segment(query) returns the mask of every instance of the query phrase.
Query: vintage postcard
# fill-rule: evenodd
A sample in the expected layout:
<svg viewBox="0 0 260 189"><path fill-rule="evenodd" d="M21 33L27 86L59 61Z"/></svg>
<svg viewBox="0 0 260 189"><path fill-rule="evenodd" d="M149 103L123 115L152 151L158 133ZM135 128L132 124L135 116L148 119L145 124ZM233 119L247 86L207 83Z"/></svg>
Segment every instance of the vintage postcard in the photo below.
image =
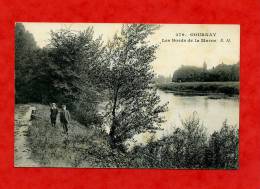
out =
<svg viewBox="0 0 260 189"><path fill-rule="evenodd" d="M173 169L239 169L239 80L240 56L240 25L186 24L164 24L54 23L16 23L15 32L15 167L69 167L92 168L150 168Z"/></svg>

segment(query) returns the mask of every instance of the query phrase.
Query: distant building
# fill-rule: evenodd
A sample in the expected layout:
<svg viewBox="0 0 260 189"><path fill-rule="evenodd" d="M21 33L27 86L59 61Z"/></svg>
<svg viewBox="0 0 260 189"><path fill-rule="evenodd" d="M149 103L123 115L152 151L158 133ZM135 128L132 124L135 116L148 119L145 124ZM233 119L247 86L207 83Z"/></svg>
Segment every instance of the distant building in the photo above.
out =
<svg viewBox="0 0 260 189"><path fill-rule="evenodd" d="M206 71L207 69L207 65L205 61L204 60L203 67L203 71Z"/></svg>

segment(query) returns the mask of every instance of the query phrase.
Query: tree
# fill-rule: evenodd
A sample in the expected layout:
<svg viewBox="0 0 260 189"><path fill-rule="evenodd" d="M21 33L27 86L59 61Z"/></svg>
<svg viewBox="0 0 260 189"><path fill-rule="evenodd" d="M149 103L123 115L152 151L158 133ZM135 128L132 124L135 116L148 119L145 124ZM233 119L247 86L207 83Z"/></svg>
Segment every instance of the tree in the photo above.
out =
<svg viewBox="0 0 260 189"><path fill-rule="evenodd" d="M15 27L15 91L16 89L15 94L16 103L22 103L30 101L31 94L32 90L31 89L30 82L34 74L35 74L33 70L36 67L35 52L38 48L34 38L32 34L25 30L25 26L21 23L17 23Z"/></svg>
<svg viewBox="0 0 260 189"><path fill-rule="evenodd" d="M164 119L160 115L160 113L166 111L166 105L159 105L160 99L155 90L151 86L154 75L151 64L155 58L155 52L157 48L157 45L150 45L147 39L158 27L157 25L135 24L127 24L122 26L121 35L115 35L113 41L108 43L106 51L107 61L106 84L109 96L109 102L107 107L110 123L110 135L112 147L122 147L124 141L133 137L134 135L148 131L151 132L157 130Z"/></svg>
<svg viewBox="0 0 260 189"><path fill-rule="evenodd" d="M194 66L182 66L182 67L175 71L173 75L172 81L175 82L179 82L179 81L183 82L198 81L202 81L204 76L203 72L204 74L203 68L201 68Z"/></svg>
<svg viewBox="0 0 260 189"><path fill-rule="evenodd" d="M195 168L198 167L202 167L204 163L204 151L206 147L207 141L207 137L205 129L197 115L195 111L192 116L187 119L182 121L184 136L185 143L184 144L184 154L183 152L184 160L184 167L191 167Z"/></svg>
<svg viewBox="0 0 260 189"><path fill-rule="evenodd" d="M205 61L202 68L194 66L182 66L174 72L172 79L173 82L180 82L178 81L184 82L203 81L203 82L208 81L239 81L239 63L231 65L227 65L223 63L216 66L211 69L207 69L207 65Z"/></svg>
<svg viewBox="0 0 260 189"><path fill-rule="evenodd" d="M224 121L223 125L220 131L216 131L210 136L209 143L207 151L208 151L207 162L208 167L217 168L237 168L238 166L238 129L237 129L233 126L227 124L227 121Z"/></svg>
<svg viewBox="0 0 260 189"><path fill-rule="evenodd" d="M221 144L219 133L219 132L216 131L210 136L209 143L207 151L209 153L205 154L207 155L205 158L207 166L208 167L220 168L221 166L221 156L220 152Z"/></svg>
<svg viewBox="0 0 260 189"><path fill-rule="evenodd" d="M53 96L52 98L62 102L70 104L81 99L83 96L89 100L93 100L96 95L97 89L94 84L96 83L94 79L97 75L100 59L102 52L102 45L101 38L93 39L93 28L89 28L84 31L80 32L74 32L68 29L63 29L59 31L55 32L51 32L51 40L48 46L49 51L49 55L51 59L51 63L49 66L49 75L52 79L51 85L53 86L52 91Z"/></svg>
<svg viewBox="0 0 260 189"><path fill-rule="evenodd" d="M238 146L239 142L238 135L238 129L237 129L233 126L227 124L227 121L224 121L223 126L220 131L219 134L220 139L221 143L220 147L221 161L221 167L228 168L237 168L238 166Z"/></svg>
<svg viewBox="0 0 260 189"><path fill-rule="evenodd" d="M51 32L51 39L48 48L51 63L48 66L48 73L49 75L51 88L49 90L50 99L59 103L66 103L76 116L79 121L85 124L97 121L97 102L99 98L100 89L99 88L99 80L102 75L100 75L101 65L103 54L103 45L100 37L95 40L93 36L94 32L92 26L83 31L75 32L69 29L62 29L56 32Z"/></svg>
<svg viewBox="0 0 260 189"><path fill-rule="evenodd" d="M34 61L32 69L32 75L27 83L27 87L31 90L29 94L30 94L29 99L30 102L39 102L45 104L53 100L52 98L51 100L52 94L51 95L52 87L50 84L52 81L50 75L49 66L51 62L49 55L49 50L45 48L40 49L40 48L34 51Z"/></svg>

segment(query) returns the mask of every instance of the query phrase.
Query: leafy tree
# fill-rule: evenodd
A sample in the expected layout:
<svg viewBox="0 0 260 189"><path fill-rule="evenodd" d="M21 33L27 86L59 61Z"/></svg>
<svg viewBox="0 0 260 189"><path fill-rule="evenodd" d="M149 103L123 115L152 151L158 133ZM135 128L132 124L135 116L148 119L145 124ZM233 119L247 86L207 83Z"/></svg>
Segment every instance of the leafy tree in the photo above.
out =
<svg viewBox="0 0 260 189"><path fill-rule="evenodd" d="M100 72L103 68L101 62L103 59L103 46L101 38L95 39L93 37L93 28L89 28L81 32L74 32L69 29L60 30L56 32L51 32L51 40L47 47L41 49L37 47L33 37L29 32L27 32L22 24L16 24L16 52L15 56L16 64L16 102L35 102L48 103L52 101L69 105L69 108L77 112L78 119L85 123L89 121L93 122L99 119L96 114L97 100L99 98L101 89L99 89L100 77L101 77Z"/></svg>
<svg viewBox="0 0 260 189"><path fill-rule="evenodd" d="M183 82L204 81L239 81L239 63L231 65L227 65L223 63L211 69L207 69L207 67L206 63L204 63L202 68L194 66L183 66L176 70L173 75L172 80L174 82Z"/></svg>
<svg viewBox="0 0 260 189"><path fill-rule="evenodd" d="M34 51L34 64L32 68L32 73L33 73L28 82L27 87L31 89L30 96L30 101L39 102L45 104L53 100L51 97L52 97L51 90L52 92L52 87L50 84L52 81L50 75L49 64L50 66L51 62L49 55L49 50L45 48L41 49L39 48L38 50ZM28 87L29 84L30 87Z"/></svg>
<svg viewBox="0 0 260 189"><path fill-rule="evenodd" d="M198 81L202 81L204 76L203 73L204 73L203 69L195 66L182 66L182 67L174 72L172 80L177 82L181 81L181 82Z"/></svg>
<svg viewBox="0 0 260 189"><path fill-rule="evenodd" d="M155 58L156 45L152 45L148 43L147 39L158 27L157 25L135 24L127 24L122 26L121 35L115 35L113 41L108 43L106 51L107 61L106 82L109 98L107 109L111 126L110 127L110 135L112 146L121 146L124 141L131 138L136 134L142 133L147 131L151 132L158 129L163 120L159 113L166 111L166 105L159 105L160 99L155 90L151 86L154 75L151 64Z"/></svg>
<svg viewBox="0 0 260 189"><path fill-rule="evenodd" d="M218 168L237 168L238 166L238 131L239 130L234 127L227 124L227 121L225 121L220 131L216 131L210 136L209 143L207 151L208 151L207 162L207 167Z"/></svg>
<svg viewBox="0 0 260 189"><path fill-rule="evenodd" d="M227 121L225 121L219 133L221 143L220 147L221 161L221 167L228 168L237 168L238 166L238 146L239 142L238 135L238 129L227 124Z"/></svg>
<svg viewBox="0 0 260 189"><path fill-rule="evenodd" d="M32 78L35 73L33 71L36 65L35 55L35 51L38 50L36 43L32 34L25 30L25 28L22 23L17 23L15 27L15 91L16 89L15 94L16 103L22 103L30 101L30 100L32 89L30 85L30 82Z"/></svg>
<svg viewBox="0 0 260 189"><path fill-rule="evenodd" d="M221 156L220 152L221 144L219 133L220 132L215 131L210 137L208 147L206 150L207 152L205 158L205 160L207 167L212 167L217 168L221 167Z"/></svg>
<svg viewBox="0 0 260 189"><path fill-rule="evenodd" d="M184 141L185 139L184 146L184 155L183 153L184 159L184 167L191 167L195 168L198 167L202 167L202 166L204 162L204 152L207 142L207 137L205 129L201 123L200 120L195 113L191 116L191 117L181 122L184 128Z"/></svg>
<svg viewBox="0 0 260 189"><path fill-rule="evenodd" d="M82 32L74 32L68 29L63 29L59 31L55 32L51 32L51 38L50 43L48 46L51 63L49 66L50 76L52 79L52 84L55 96L53 98L59 101L70 103L80 99L79 98L87 94L90 99L95 96L95 92L94 85L95 81L93 80L96 76L97 71L101 53L102 53L102 45L101 38L95 39L93 37L93 28L89 28Z"/></svg>
<svg viewBox="0 0 260 189"><path fill-rule="evenodd" d="M238 81L239 79L239 64L227 65L223 63L215 67L214 69L210 70L209 74L210 80L215 81Z"/></svg>
<svg viewBox="0 0 260 189"><path fill-rule="evenodd" d="M79 121L85 124L97 121L97 102L99 98L100 90L98 87L99 79L101 77L100 73L103 51L101 37L94 39L93 35L94 33L93 28L89 27L85 31L75 32L69 29L63 29L56 32L51 31L51 39L48 47L50 62L47 69L51 87L48 92L50 96L49 98L59 103L66 103L70 109L74 111L75 115Z"/></svg>

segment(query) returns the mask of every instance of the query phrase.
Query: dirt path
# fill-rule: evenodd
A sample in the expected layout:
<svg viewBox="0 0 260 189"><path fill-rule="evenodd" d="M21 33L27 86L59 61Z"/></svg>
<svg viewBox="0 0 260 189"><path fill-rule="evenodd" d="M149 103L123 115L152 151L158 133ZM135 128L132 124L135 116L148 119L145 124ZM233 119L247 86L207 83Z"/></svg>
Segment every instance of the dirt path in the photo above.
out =
<svg viewBox="0 0 260 189"><path fill-rule="evenodd" d="M28 128L31 124L30 119L32 108L34 108L29 105L16 105L15 110L15 159L14 161L15 167L39 167L39 165L30 158L31 154L29 147L28 149L27 140L27 136Z"/></svg>

